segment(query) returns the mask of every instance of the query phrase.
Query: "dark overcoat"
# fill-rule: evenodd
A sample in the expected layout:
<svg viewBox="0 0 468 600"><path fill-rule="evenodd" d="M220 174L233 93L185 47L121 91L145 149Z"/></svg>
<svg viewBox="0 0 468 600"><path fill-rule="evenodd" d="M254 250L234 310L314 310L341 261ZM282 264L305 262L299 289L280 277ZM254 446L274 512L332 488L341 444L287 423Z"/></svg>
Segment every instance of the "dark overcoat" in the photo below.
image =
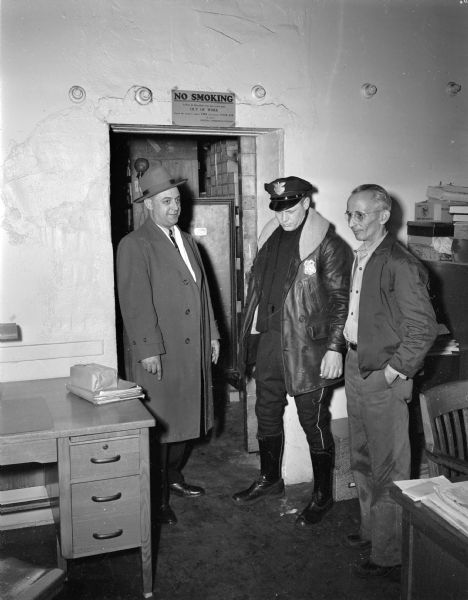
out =
<svg viewBox="0 0 468 600"><path fill-rule="evenodd" d="M195 281L179 253L165 234L149 217L143 225L123 238L119 244L117 256L117 274L119 299L124 325L130 342L134 379L144 388L149 402L148 407L154 414L161 432L161 441L166 443L194 439L207 432L213 425L213 409L211 375L211 340L220 338L214 318L206 276L199 251L193 238L181 231L189 259L196 276ZM156 375L146 372L141 365L141 359L161 354L162 378L159 382Z"/></svg>

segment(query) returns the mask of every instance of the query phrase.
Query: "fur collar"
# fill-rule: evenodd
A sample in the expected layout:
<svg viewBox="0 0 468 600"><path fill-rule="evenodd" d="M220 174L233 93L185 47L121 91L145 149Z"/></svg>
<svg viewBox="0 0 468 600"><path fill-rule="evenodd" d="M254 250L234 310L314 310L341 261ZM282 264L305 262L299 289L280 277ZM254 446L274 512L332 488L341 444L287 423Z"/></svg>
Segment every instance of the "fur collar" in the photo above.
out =
<svg viewBox="0 0 468 600"><path fill-rule="evenodd" d="M323 240L328 230L330 223L313 208L309 208L305 223L301 233L299 245L299 253L301 262L314 251ZM275 216L264 227L260 235L258 243L258 251L263 246L273 233L280 225Z"/></svg>

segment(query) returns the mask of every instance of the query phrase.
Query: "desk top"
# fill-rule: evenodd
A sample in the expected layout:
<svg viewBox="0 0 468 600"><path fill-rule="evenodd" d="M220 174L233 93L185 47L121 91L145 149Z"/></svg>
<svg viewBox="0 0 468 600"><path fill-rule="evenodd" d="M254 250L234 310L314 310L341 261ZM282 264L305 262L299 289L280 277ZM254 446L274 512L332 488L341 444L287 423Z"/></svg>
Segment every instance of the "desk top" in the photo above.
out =
<svg viewBox="0 0 468 600"><path fill-rule="evenodd" d="M397 486L393 484L390 491L391 495L411 517L412 523L427 535L433 539L437 540L440 545L447 548L448 551L455 556L465 564L468 564L468 537L437 513L427 506L418 501L414 501Z"/></svg>
<svg viewBox="0 0 468 600"><path fill-rule="evenodd" d="M5 383L0 386L0 444L73 436L151 427L155 425L155 420L140 400L127 400L102 406L97 406L67 391L65 385L70 378L58 378L54 379L35 380Z"/></svg>

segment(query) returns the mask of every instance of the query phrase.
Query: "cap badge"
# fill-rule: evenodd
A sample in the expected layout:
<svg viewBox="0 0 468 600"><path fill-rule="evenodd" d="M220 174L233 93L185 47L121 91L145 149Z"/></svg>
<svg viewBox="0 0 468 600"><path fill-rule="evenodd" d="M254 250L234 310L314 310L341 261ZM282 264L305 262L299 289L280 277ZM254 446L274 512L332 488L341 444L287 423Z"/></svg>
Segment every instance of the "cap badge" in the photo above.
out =
<svg viewBox="0 0 468 600"><path fill-rule="evenodd" d="M304 262L304 271L305 275L314 275L316 272L316 264L314 260L310 259L309 259Z"/></svg>
<svg viewBox="0 0 468 600"><path fill-rule="evenodd" d="M275 194L279 196L280 195L284 193L285 189L286 182L276 182L273 187Z"/></svg>

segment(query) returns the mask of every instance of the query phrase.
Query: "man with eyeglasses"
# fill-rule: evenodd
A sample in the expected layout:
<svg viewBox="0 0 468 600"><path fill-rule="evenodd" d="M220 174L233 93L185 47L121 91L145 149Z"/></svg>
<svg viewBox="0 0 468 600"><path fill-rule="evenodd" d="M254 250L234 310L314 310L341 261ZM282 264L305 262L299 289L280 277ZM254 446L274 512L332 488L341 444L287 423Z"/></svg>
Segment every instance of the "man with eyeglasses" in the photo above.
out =
<svg viewBox="0 0 468 600"><path fill-rule="evenodd" d="M423 361L436 336L437 326L427 287L428 275L423 265L386 231L386 225L390 217L392 201L386 190L379 185L367 184L355 188L348 199L346 217L356 239L363 243L355 251L350 292L349 312L344 331L348 349L345 366L345 381L350 439L351 466L359 497L361 522L359 532L349 534L344 538L347 545L370 553L367 559L354 567L354 574L365 578L395 576L401 561L401 510L391 498L389 492L392 481L410 479L410 451L407 402L411 400L413 377L423 365Z"/></svg>
<svg viewBox="0 0 468 600"><path fill-rule="evenodd" d="M279 179L264 185L270 196L270 207L275 217L268 222L260 236L257 255L251 271L241 334L241 365L255 365L257 433L260 453L260 474L250 487L235 494L232 498L237 505L250 505L266 498L284 495L284 484L281 473L283 442L283 415L288 395L294 397L299 419L308 441L314 477L312 498L297 519L298 526L315 525L332 508L332 477L334 457L334 443L330 428L329 404L332 394L332 387L342 376L345 345L343 331L348 305L349 275L352 259L349 247L334 231L330 223L312 208L311 199L314 188L308 181L293 176Z"/></svg>

